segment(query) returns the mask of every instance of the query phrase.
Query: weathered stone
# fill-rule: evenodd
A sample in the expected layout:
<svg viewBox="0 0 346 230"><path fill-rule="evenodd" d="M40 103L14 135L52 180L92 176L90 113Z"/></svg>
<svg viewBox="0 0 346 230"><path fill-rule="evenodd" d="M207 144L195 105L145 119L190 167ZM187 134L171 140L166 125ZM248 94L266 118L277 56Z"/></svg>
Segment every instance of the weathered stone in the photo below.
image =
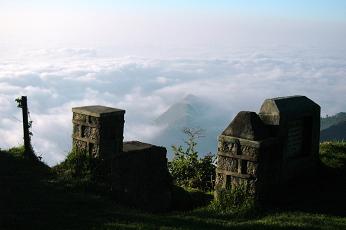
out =
<svg viewBox="0 0 346 230"><path fill-rule="evenodd" d="M86 115L81 114L77 113L73 113L73 120L77 121L86 122Z"/></svg>
<svg viewBox="0 0 346 230"><path fill-rule="evenodd" d="M97 125L99 124L100 119L98 117L90 116L89 117L89 124L94 125L98 126Z"/></svg>
<svg viewBox="0 0 346 230"><path fill-rule="evenodd" d="M248 161L247 164L247 170L246 174L253 175L251 176L256 176L257 170L257 164L253 162Z"/></svg>
<svg viewBox="0 0 346 230"><path fill-rule="evenodd" d="M123 151L121 154L115 156L113 164L113 184L112 189L117 199L123 203L149 211L165 211L169 210L171 203L171 178L167 166L166 150L165 148L135 141L130 142L124 142Z"/></svg>
<svg viewBox="0 0 346 230"><path fill-rule="evenodd" d="M73 146L78 149L85 150L86 150L87 146L87 142L85 142L80 140L76 140L73 142Z"/></svg>
<svg viewBox="0 0 346 230"><path fill-rule="evenodd" d="M254 157L258 155L259 150L253 147L249 146L242 146L241 148L241 152L245 155L252 157Z"/></svg>
<svg viewBox="0 0 346 230"><path fill-rule="evenodd" d="M282 167L281 172L284 180L288 180L308 171L314 167L318 158L319 146L320 124L320 106L305 96L293 96L291 97L282 97L265 100L261 107L259 114L261 118L267 125L271 126L276 136L279 138L282 145L279 153L283 159L281 163Z"/></svg>
<svg viewBox="0 0 346 230"><path fill-rule="evenodd" d="M217 190L219 190L225 187L225 179L226 175L222 173L216 173L215 188Z"/></svg>
<svg viewBox="0 0 346 230"><path fill-rule="evenodd" d="M253 112L240 112L220 136L218 140L218 159L216 173L215 197L218 198L218 193L228 189L233 189L240 185L244 186L249 193L253 195L256 201L263 202L281 197L277 193L278 188L290 179L303 175L306 171L311 170L316 162L319 145L319 135L320 107L315 103L309 99L303 96L294 96L291 97L268 99L263 103L259 115Z"/></svg>
<svg viewBox="0 0 346 230"><path fill-rule="evenodd" d="M85 141L86 145L72 144L79 149L87 152L94 157L100 157L104 159L111 159L113 154L118 154L122 151L123 137L124 115L125 111L118 109L102 106L87 106L83 107L77 107L72 109L73 113L73 122L74 126L73 137L73 142Z"/></svg>
<svg viewBox="0 0 346 230"><path fill-rule="evenodd" d="M227 157L222 156L218 156L218 158L217 165L218 165L220 169L229 171L234 172L236 172L238 169L238 160L230 159Z"/></svg>
<svg viewBox="0 0 346 230"><path fill-rule="evenodd" d="M96 144L89 144L89 149L90 147L89 151L91 155L91 156L96 157L100 156L99 155L99 146Z"/></svg>
<svg viewBox="0 0 346 230"><path fill-rule="evenodd" d="M227 128L223 131L222 135L229 136L237 137L250 140L261 140L266 138L269 136L269 132L267 127L265 126L260 118L255 112L241 111L236 116Z"/></svg>
<svg viewBox="0 0 346 230"><path fill-rule="evenodd" d="M80 125L76 124L73 124L73 136L81 136L81 129Z"/></svg>
<svg viewBox="0 0 346 230"><path fill-rule="evenodd" d="M83 107L73 108L73 146L79 150L84 150L91 156L102 160L104 168L102 174L106 175L107 180L113 192L114 197L119 201L126 205L133 206L149 211L165 211L169 209L171 204L171 180L167 165L166 150L165 148L138 142L123 142L124 116L125 111L123 110L100 106L87 106Z"/></svg>

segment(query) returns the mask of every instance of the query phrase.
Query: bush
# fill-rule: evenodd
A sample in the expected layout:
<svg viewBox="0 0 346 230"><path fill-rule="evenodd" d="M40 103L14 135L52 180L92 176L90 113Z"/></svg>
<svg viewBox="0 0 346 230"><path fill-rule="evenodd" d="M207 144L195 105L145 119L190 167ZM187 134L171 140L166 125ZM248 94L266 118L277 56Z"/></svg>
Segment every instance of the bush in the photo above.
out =
<svg viewBox="0 0 346 230"><path fill-rule="evenodd" d="M345 169L346 167L346 141L335 141L331 142L324 142L320 143L320 159L323 164L327 166L332 168Z"/></svg>
<svg viewBox="0 0 346 230"><path fill-rule="evenodd" d="M210 208L216 211L223 213L237 213L241 215L246 213L247 214L253 212L255 209L255 202L254 197L250 194L248 192L245 185L240 185L230 189L223 189L219 191L218 190L218 194L217 199L216 199L211 203Z"/></svg>
<svg viewBox="0 0 346 230"><path fill-rule="evenodd" d="M186 128L183 132L189 137L185 142L187 146L185 150L182 146L172 146L174 155L173 159L168 164L169 169L174 180L176 184L180 186L199 189L205 191L209 191L213 189L213 183L212 181L215 176L215 165L213 164L214 156L210 154L203 157L199 159L196 149L197 144L196 140L200 135L201 130L190 129Z"/></svg>
<svg viewBox="0 0 346 230"><path fill-rule="evenodd" d="M67 155L67 158L61 163L53 168L53 169L57 176L58 180L66 185L79 189L86 190L103 190L101 187L107 186L108 175L107 174L107 170L105 170L105 162L100 159L88 156L90 155L85 152L74 149Z"/></svg>

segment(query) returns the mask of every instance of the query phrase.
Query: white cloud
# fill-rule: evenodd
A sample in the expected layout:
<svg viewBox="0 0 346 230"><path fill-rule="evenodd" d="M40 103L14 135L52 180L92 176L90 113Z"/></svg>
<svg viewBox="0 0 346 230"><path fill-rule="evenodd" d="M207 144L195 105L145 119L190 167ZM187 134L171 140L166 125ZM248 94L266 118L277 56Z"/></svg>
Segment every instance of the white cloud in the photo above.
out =
<svg viewBox="0 0 346 230"><path fill-rule="evenodd" d="M100 104L125 109L125 139L152 140L162 129L153 125L152 121L172 104L189 94L193 94L218 106L221 111L210 111L211 114L223 112L226 119L230 119L239 110L258 110L263 100L271 97L301 94L309 97L321 105L323 114L333 114L340 111L346 111L344 100L346 80L345 54L341 54L338 50L327 53L314 50L302 50L282 49L275 51L252 51L236 53L218 58L191 58L155 59L135 57L113 58L100 57L94 49L59 49L32 51L30 55L15 59L1 59L0 66L0 147L5 148L19 144L22 140L21 134L20 111L13 100L20 95L27 95L33 123L33 143L36 151L51 165L61 161L71 147L72 118L71 107L78 106Z"/></svg>
<svg viewBox="0 0 346 230"><path fill-rule="evenodd" d="M157 77L156 80L158 83L163 84L167 84L170 80L168 78L160 76L161 77Z"/></svg>

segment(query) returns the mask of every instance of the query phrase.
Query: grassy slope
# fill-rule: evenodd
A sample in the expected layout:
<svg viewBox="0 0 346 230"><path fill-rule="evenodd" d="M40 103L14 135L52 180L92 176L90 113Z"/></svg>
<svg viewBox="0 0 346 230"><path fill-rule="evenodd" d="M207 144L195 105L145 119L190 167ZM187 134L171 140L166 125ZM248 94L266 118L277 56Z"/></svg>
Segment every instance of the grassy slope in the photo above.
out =
<svg viewBox="0 0 346 230"><path fill-rule="evenodd" d="M296 186L300 186L300 196L296 196L295 190L287 190L287 195L291 197L301 197L301 199L292 199L288 202L274 205L271 209L263 210L256 214L219 213L207 207L200 208L190 211L161 214L150 214L119 206L107 197L85 193L59 184L51 173L50 169L44 165L22 158L20 149L13 149L8 152L0 151L0 229L139 229L233 229L346 229L346 195L346 143L325 143L321 145L321 156L322 166L318 173L308 181L297 181Z"/></svg>

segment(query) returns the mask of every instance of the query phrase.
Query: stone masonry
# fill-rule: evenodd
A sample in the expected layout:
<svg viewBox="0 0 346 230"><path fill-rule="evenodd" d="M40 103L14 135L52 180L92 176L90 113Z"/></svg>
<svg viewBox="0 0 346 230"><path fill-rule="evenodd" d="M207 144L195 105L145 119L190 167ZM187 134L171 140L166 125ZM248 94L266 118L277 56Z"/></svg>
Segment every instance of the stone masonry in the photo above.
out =
<svg viewBox="0 0 346 230"><path fill-rule="evenodd" d="M166 150L165 148L135 141L123 143L124 116L125 112L124 110L100 106L89 106L73 108L73 136L72 134L74 148L85 151L89 156L103 160L104 173L110 176L106 183L109 183L114 198L118 201L126 205L133 206L144 210L156 212L169 210L171 203L171 180L167 165Z"/></svg>
<svg viewBox="0 0 346 230"><path fill-rule="evenodd" d="M263 103L259 114L244 111L239 113L218 138L218 159L216 172L215 193L217 199L222 191L229 190L241 185L260 202L271 200L277 198L277 188L282 184L287 182L292 179L300 176L312 169L316 163L319 145L319 130L320 108L318 105L306 97L302 96L287 97L268 99Z"/></svg>
<svg viewBox="0 0 346 230"><path fill-rule="evenodd" d="M124 117L125 111L118 109L98 105L92 106L77 107L72 109L73 113L73 132L72 136L73 140L73 147L87 152L91 156L95 157L108 158L114 154L118 154L122 151L123 139Z"/></svg>
<svg viewBox="0 0 346 230"><path fill-rule="evenodd" d="M218 196L220 191L233 189L239 186L243 186L249 194L253 195L259 200L263 200L271 183L275 180L275 172L278 168L274 161L278 161L277 150L277 138L270 137L269 129L264 124L256 113L243 111L238 114L231 123L218 138L218 158L217 162L215 195Z"/></svg>

